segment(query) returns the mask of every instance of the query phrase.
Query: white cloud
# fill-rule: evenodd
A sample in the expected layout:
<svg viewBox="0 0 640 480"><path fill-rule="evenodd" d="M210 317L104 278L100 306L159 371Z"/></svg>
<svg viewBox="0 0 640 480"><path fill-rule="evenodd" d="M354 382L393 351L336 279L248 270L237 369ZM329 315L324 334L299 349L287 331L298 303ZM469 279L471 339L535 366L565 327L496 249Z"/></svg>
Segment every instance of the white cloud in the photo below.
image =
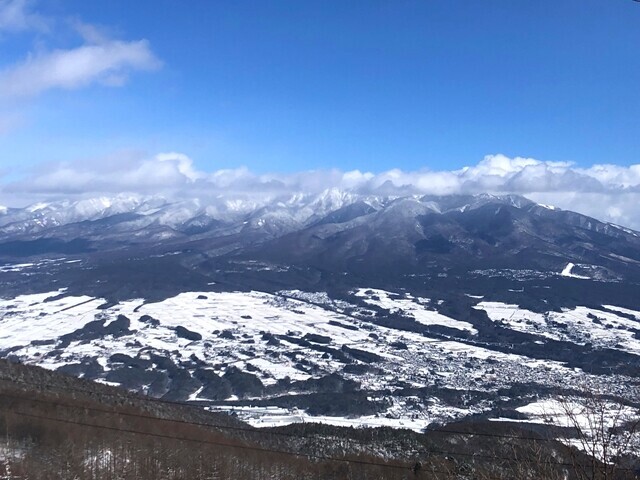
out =
<svg viewBox="0 0 640 480"><path fill-rule="evenodd" d="M193 165L193 161L185 154L173 152L161 153L156 155L155 159L160 162L174 162L177 166L178 171L185 177L190 180L193 181L203 177L204 175L194 170Z"/></svg>
<svg viewBox="0 0 640 480"><path fill-rule="evenodd" d="M106 163L95 167L90 162L66 163L38 168L38 172L25 179L6 186L4 191L26 193L45 196L75 195L98 192L138 191L144 193L160 190L175 190L188 188L198 174L190 169L190 158L176 154L161 154L154 158L146 159L134 156L131 152L126 152L129 162L125 163L116 162L111 168ZM98 160L98 165L103 162Z"/></svg>
<svg viewBox="0 0 640 480"><path fill-rule="evenodd" d="M0 92L5 96L32 96L53 88L68 89L76 89L95 83L111 86L119 86L125 83L129 72L135 70L153 70L160 66L159 60L154 56L146 40L129 42L121 41L109 41L96 45L84 45L74 49L53 51L29 56L25 61L0 72Z"/></svg>
<svg viewBox="0 0 640 480"><path fill-rule="evenodd" d="M76 89L96 84L112 87L118 87L126 84L130 74L135 71L147 71L159 68L162 64L152 51L148 41L144 39L132 41L114 39L105 28L86 23L76 18L60 18L44 16L33 12L31 7L35 0L0 0L0 34L14 34L20 32L32 32L38 46L37 51L27 53L22 61L0 67L0 100L14 98L31 97L51 89ZM80 42L75 47L55 48L57 38L64 38L67 42L70 34L74 34Z"/></svg>
<svg viewBox="0 0 640 480"><path fill-rule="evenodd" d="M330 188L337 188L361 193L404 194L432 194L436 195L490 193L500 194L513 193L520 194L542 203L580 212L604 220L640 229L640 166L597 165L587 168L579 168L569 163L545 162L529 158L510 158L503 155L488 155L476 165L449 171L437 171L425 170L410 172L394 169L379 173L333 170L308 171L286 174L256 174L245 168L225 169L208 172L198 170L187 155L175 152L159 154L150 158L135 152L123 152L100 161L86 161L76 164L63 164L51 166L17 182L0 184L0 198L19 195L34 201L72 195L89 195L128 192L199 197L244 194L273 196L278 194L315 193Z"/></svg>
<svg viewBox="0 0 640 480"><path fill-rule="evenodd" d="M47 21L41 16L30 11L30 6L31 2L28 0L0 0L0 33L5 32L16 32L33 30L40 31L45 31L47 28Z"/></svg>
<svg viewBox="0 0 640 480"><path fill-rule="evenodd" d="M103 27L86 23L77 18L73 18L70 23L77 33L84 39L86 43L93 44L102 44L108 42L110 36L108 31Z"/></svg>

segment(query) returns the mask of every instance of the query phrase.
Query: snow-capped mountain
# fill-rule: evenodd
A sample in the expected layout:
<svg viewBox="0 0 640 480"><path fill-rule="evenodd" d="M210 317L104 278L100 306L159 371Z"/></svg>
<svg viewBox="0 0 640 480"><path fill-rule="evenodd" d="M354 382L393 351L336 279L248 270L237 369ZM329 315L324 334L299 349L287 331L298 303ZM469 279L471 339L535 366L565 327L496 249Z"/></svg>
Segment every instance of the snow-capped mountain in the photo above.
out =
<svg viewBox="0 0 640 480"><path fill-rule="evenodd" d="M382 271L389 278L424 274L426 270L441 269L461 272L496 268L560 272L570 262L591 278L606 280L639 279L640 237L636 232L572 212L537 204L519 196L397 196L363 195L333 189L317 194L289 194L270 197L245 195L211 197L207 199L173 199L121 195L114 197L37 204L23 209L9 209L0 219L0 259L27 258L32 256L83 255L86 260L158 257L169 253L178 254L183 265L191 272L212 262L235 263L260 262L286 268L292 267L354 274L377 279Z"/></svg>
<svg viewBox="0 0 640 480"><path fill-rule="evenodd" d="M120 195L113 197L101 197L71 201L67 200L47 203L37 203L21 209L0 208L0 234L5 237L13 235L42 233L54 228L85 221L94 221L118 215L128 214L150 219L147 223L155 222L178 229L183 225L198 218L207 217L219 222L230 223L250 219L263 220L263 224L272 221L294 222L302 226L322 220L328 215L355 204L363 204L376 211L383 209L394 200L403 199L407 207L411 201L424 212L428 210L441 214L453 210L463 211L477 208L489 202L503 202L519 208L533 203L521 197L512 196L496 197L491 195L443 197L426 197L414 196L401 198L393 196L362 195L330 188L318 195L299 194L252 197L247 195L211 197L206 200L198 199L167 200L161 197L145 197L138 195ZM392 207L406 216L412 213L396 206Z"/></svg>
<svg viewBox="0 0 640 480"><path fill-rule="evenodd" d="M0 220L0 235L7 238L17 235L44 234L52 229L80 222L89 222L127 214L128 219L136 218L137 222L132 224L132 228L149 225L154 223L178 230L185 225L198 224L198 219L209 219L228 224L253 219L257 222L261 220L263 225L272 222L293 223L303 225L314 217L323 217L329 213L357 200L359 196L333 189L318 195L297 194L293 195L253 198L247 195L232 197L213 197L205 201L198 199L184 199L170 201L160 197L145 197L137 195L123 195L46 203L37 203L22 209L0 209L3 216Z"/></svg>
<svg viewBox="0 0 640 480"><path fill-rule="evenodd" d="M126 222L133 229L154 225L162 225L180 232L185 226L197 225L202 228L208 224L227 225L238 223L268 227L281 226L282 232L305 227L318 223L344 223L361 216L383 211L390 216L409 218L433 213L443 215L455 212L466 213L492 204L537 213L541 217L543 212L560 214L560 209L536 204L522 197L513 195L498 196L488 195L466 196L398 196L364 195L334 189L330 189L318 194L294 194L266 196L262 194L258 196L243 195L171 200L160 197L145 197L138 195L124 195L43 203L37 203L22 209L0 207L0 238L10 239L21 236L49 236L60 231L60 227L86 222L111 219L116 223ZM571 221L574 225L598 231L609 230L634 234L631 230L605 224L581 215L565 211L563 221Z"/></svg>

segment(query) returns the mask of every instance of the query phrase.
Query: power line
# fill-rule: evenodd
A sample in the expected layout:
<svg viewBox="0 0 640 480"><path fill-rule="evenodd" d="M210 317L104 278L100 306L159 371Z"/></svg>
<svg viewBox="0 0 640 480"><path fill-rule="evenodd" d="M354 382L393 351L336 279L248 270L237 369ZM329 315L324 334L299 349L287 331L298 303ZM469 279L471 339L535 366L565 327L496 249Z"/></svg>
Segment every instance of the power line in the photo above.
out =
<svg viewBox="0 0 640 480"><path fill-rule="evenodd" d="M320 439L320 435L310 435L289 433L251 427L244 427L206 423L184 420L159 418L155 416L122 412L116 412L121 415L140 418L157 419L187 425L214 428L224 430L246 432L257 434L287 437L297 439L302 438L314 440ZM446 435L459 435L522 441L558 443L563 443L556 439L532 436L490 433L486 432L472 432L440 428L435 430L429 430L423 433ZM191 403L165 400L144 396L139 396L131 399L144 403L153 403L184 408L201 413L203 409ZM4 377L0 377L0 381L4 381L41 388L54 389L63 389L63 387L47 384L23 381ZM96 394L93 391L71 387L64 387L64 391L72 391L89 394ZM93 407L80 407L101 413L117 413L110 410ZM100 392L100 395L116 398L120 398L123 394ZM361 442L356 439L346 439L350 442L363 446ZM51 403L44 400L31 399L38 402ZM65 404L74 409L75 405ZM443 452L448 455L454 452ZM125 390L126 394L132 394ZM212 412L205 410L208 414Z"/></svg>
<svg viewBox="0 0 640 480"><path fill-rule="evenodd" d="M174 436L164 434L147 432L126 428L105 426L72 420L56 418L50 416L30 414L16 411L15 414L25 417L30 418L53 421L61 423L88 427L152 437L226 447L233 449L237 449L255 451L265 453L274 453L322 461L386 468L400 470L408 470L417 473L415 467L380 463L354 459L340 458L329 456L306 453L300 453L283 450L226 443L217 441ZM511 462L519 463L518 459L492 456L471 455L475 457L483 457L495 460L507 460ZM427 468L424 473L437 473L449 475L456 472ZM568 463L564 464L553 462L544 462L548 465L574 467L577 465ZM449 455L459 455L461 454L450 452L430 452L448 455L443 459L447 460ZM501 480L504 478L488 475L484 477L494 480ZM621 471L631 469L617 469Z"/></svg>
<svg viewBox="0 0 640 480"><path fill-rule="evenodd" d="M298 453L284 450L280 450L244 445L239 445L209 440L175 436L132 429L99 425L83 422L65 419L56 418L48 416L31 414L23 412L15 412L16 415L43 420L48 420L62 423L95 428L124 433L128 433L146 436L211 445L255 451L266 453L275 453L318 460L380 467L407 470L411 467L405 466L379 463L366 461L362 460L348 459L312 454L306 453ZM450 473L441 471L439 473Z"/></svg>
<svg viewBox="0 0 640 480"><path fill-rule="evenodd" d="M319 434L315 436L272 431L250 427L245 427L207 423L178 419L163 418L157 416L125 412L119 412L109 409L83 406L57 402L41 399L31 398L30 401L40 403L83 409L99 413L112 414L137 418L142 418L176 423L186 425L211 428L222 430L245 432L262 435L270 435L294 438L320 439ZM135 400L145 403L155 403L181 407L201 413L205 412L209 414L212 413L188 403L161 401L163 400L148 398L136 398ZM37 386L48 388L61 388L56 386L31 383L12 379L0 378L0 381L6 381L22 385ZM2 392L1 395L19 400L24 400L23 396L9 394ZM85 393L94 393L87 390L68 388L68 390ZM103 394L107 396L118 398L120 396L116 394ZM353 443L359 443L354 439L346 439Z"/></svg>
<svg viewBox="0 0 640 480"><path fill-rule="evenodd" d="M185 421L181 420L165 419L146 415L123 412L118 412L92 407L73 405L68 403L51 401L36 399L27 399L33 402L65 407L72 409L85 410L114 415L124 416L185 424L202 427L209 427L245 431L261 434L268 434L272 433L254 429L250 429L238 427L230 427L211 425ZM479 458L490 460L499 460L518 463L518 460L512 457L505 457L476 453L453 452L444 450L424 449L425 453L443 456ZM17 414L39 418L65 422L82 424L82 422L76 422L69 420L65 420L16 412ZM576 467L576 463L558 462L553 461L546 464L562 467ZM299 456L309 456L307 454L267 449L261 449L265 451L270 451L274 453L288 453ZM162 437L178 440L192 441L199 441L199 440L162 435ZM286 436L296 438L314 438L309 436L290 434L283 434ZM155 435L147 432L133 431L119 429L123 432ZM3 393L2 395L10 397L15 399L24 400L24 397ZM87 426L94 426L99 428L103 428L103 426L88 424L84 424ZM104 427L113 430L120 430L115 427ZM633 470L620 468L617 470L626 471ZM321 457L330 460L334 457ZM315 458L319 456L313 456L309 458Z"/></svg>
<svg viewBox="0 0 640 480"><path fill-rule="evenodd" d="M73 405L68 403L38 399L28 399L28 401L78 410L83 410L106 414L151 420L168 422L200 427L211 427L223 430L233 430L249 432L264 435L274 434L299 439L304 438L318 440L323 440L323 438L277 432L268 432L263 430L221 426L205 424L180 420L168 419L147 415L124 412L120 412L97 408L78 405ZM425 453L448 456L458 456L496 460L514 461L514 458L501 457L493 455L487 455L475 453L472 454L431 449L424 449ZM21 396L3 393L0 395L18 400L26 400ZM363 446L360 442L349 439L353 443ZM170 437L177 439L176 437Z"/></svg>
<svg viewBox="0 0 640 480"><path fill-rule="evenodd" d="M468 432L456 430L444 429L441 428L436 430L428 430L428 433L445 434L456 434L470 436L542 442L558 442L557 440L549 438L490 433L484 432ZM314 439L318 437L293 434L255 428L239 427L196 422L185 420L169 420L178 423L198 426L211 427L221 429L243 431L289 437ZM191 403L165 400L148 397L135 397L136 401L176 406L189 409L195 409L200 413L203 409ZM28 382L4 377L0 377L0 381L7 381L13 383L49 389L63 389L63 387L47 384ZM64 391L72 391L91 394L96 393L89 390L70 387L64 387ZM117 398L121 397L122 394L110 393L102 393L101 391L100 395ZM87 408L92 410L104 413L115 413L105 409ZM123 411L122 415L142 416L138 414L130 414ZM154 419L158 417L151 416L146 417ZM33 401L45 401L35 399Z"/></svg>

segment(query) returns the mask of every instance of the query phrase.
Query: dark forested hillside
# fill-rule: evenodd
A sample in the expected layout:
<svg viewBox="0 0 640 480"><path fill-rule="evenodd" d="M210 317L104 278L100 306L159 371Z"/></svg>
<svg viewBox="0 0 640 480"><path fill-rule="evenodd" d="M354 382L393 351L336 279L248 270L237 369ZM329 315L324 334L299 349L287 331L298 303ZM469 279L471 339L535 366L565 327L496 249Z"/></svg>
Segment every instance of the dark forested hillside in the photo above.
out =
<svg viewBox="0 0 640 480"><path fill-rule="evenodd" d="M547 432L521 429L508 424L462 423L441 427L423 434L395 429L364 429L340 428L324 425L302 424L274 429L257 430L231 417L180 404L154 401L111 387L32 367L0 361L0 478L41 479L68 478L83 479L318 479L505 478L530 478L535 479L576 478L573 463L588 460L574 454L559 443L547 439ZM633 478L631 470L624 470L625 478Z"/></svg>

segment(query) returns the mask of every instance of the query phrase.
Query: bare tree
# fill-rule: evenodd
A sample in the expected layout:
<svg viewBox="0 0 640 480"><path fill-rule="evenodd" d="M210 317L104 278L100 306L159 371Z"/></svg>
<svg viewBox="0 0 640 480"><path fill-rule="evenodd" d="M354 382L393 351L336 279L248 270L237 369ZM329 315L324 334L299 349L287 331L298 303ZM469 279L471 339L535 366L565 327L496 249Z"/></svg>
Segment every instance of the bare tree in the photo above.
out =
<svg viewBox="0 0 640 480"><path fill-rule="evenodd" d="M624 478L636 478L633 472L633 464L638 462L640 443L640 410L624 401L599 392L588 391L580 394L556 397L554 411L546 413L549 421L565 429L566 435L562 438L563 442L571 446L570 453L575 474L580 480L606 480Z"/></svg>

